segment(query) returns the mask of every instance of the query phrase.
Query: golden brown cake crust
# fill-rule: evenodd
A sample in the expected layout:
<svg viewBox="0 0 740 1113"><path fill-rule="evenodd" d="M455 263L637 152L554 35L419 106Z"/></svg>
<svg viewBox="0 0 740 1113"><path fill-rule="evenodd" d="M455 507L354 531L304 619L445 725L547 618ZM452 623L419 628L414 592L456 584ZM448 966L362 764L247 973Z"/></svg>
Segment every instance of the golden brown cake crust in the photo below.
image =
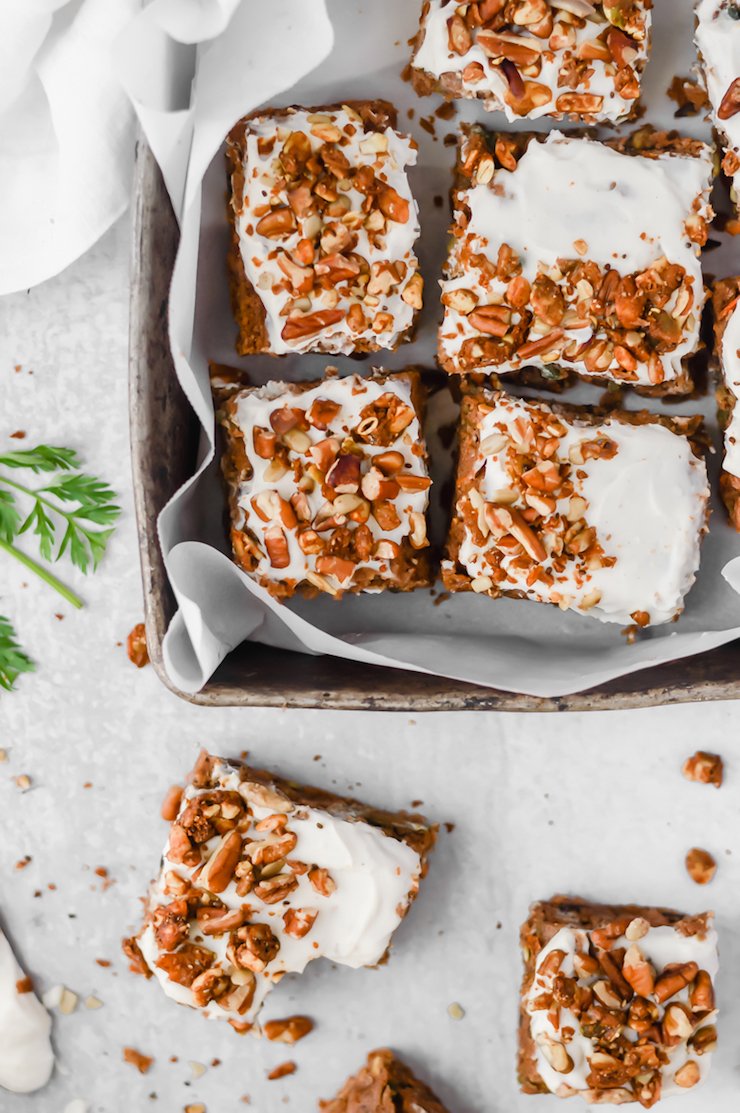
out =
<svg viewBox="0 0 740 1113"><path fill-rule="evenodd" d="M353 1076L348 1079L335 1099L320 1101L319 1106L322 1113L447 1113L446 1109L427 1085L417 1078L407 1066L395 1057L390 1049L380 1049L369 1054L365 1065Z"/></svg>
<svg viewBox="0 0 740 1113"><path fill-rule="evenodd" d="M740 277L730 277L714 283L712 298L715 338L715 361L720 374L720 381L717 388L717 400L720 425L723 430L728 426L737 401L735 395L727 386L722 357L722 345L725 332L731 316L740 296ZM731 525L740 533L740 478L723 470L720 476L720 493L728 514Z"/></svg>

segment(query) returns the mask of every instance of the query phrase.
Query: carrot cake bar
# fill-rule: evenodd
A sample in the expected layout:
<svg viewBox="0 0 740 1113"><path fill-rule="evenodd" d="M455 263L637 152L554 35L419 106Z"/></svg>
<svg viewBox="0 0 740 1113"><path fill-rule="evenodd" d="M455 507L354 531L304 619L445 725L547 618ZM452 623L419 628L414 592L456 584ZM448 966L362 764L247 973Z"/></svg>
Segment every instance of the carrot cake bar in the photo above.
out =
<svg viewBox="0 0 740 1113"><path fill-rule="evenodd" d="M656 907L603 905L565 896L534 904L520 934L524 964L519 1047L519 1082L524 1093L584 1098L589 1104L639 1104L648 1109L662 1099L690 1090L705 1080L717 1039L714 985L718 969L717 939L710 913L694 916Z"/></svg>
<svg viewBox="0 0 740 1113"><path fill-rule="evenodd" d="M701 417L661 417L645 412L611 412L522 400L500 392L483 390L463 397L459 439L459 456L454 511L442 573L450 591L472 590L492 597L509 596L550 603L607 621L645 626L668 622L680 613L699 566L701 540L706 528L709 492L706 467L695 438L701 429Z"/></svg>
<svg viewBox="0 0 740 1113"><path fill-rule="evenodd" d="M384 811L316 789L304 787L239 762L202 753L172 821L159 875L150 892L144 924L138 936L123 943L134 970L157 979L168 998L197 1009L210 1018L227 1018L239 1032L251 1028L267 994L286 973L301 973L312 959L323 957L348 967L374 966L385 957L393 934L416 895L436 833L421 817Z"/></svg>
<svg viewBox="0 0 740 1113"><path fill-rule="evenodd" d="M645 127L628 138L603 143L551 131L547 136L491 134L476 126L464 126L459 148L453 203L452 244L442 285L444 314L438 342L439 361L448 373L495 371L499 376L534 367L547 379L560 379L573 373L591 381L627 383L639 390L659 394L690 392L692 385L685 361L700 347L700 319L705 297L699 255L712 214L709 201L713 175L712 149L705 144Z"/></svg>
<svg viewBox="0 0 740 1113"><path fill-rule="evenodd" d="M285 599L299 590L308 595L322 591L339 598L345 591L409 590L430 583L426 514L430 486L422 428L423 390L418 372L410 371L389 375L376 373L369 377L328 375L323 381L304 384L274 383L233 393L219 413L226 441L222 464L229 494L232 545L236 562L277 598Z"/></svg>
<svg viewBox="0 0 740 1113"><path fill-rule="evenodd" d="M410 337L422 299L423 284L413 246L419 234L418 213L405 169L417 160L414 140L396 130L396 109L386 101L365 101L312 109L298 107L262 111L244 119L231 131L226 148L231 190L230 213L232 235L229 264L233 307L238 327L237 351L241 354L264 352L277 355L295 352L349 353L393 349Z"/></svg>
<svg viewBox="0 0 740 1113"><path fill-rule="evenodd" d="M714 286L713 301L715 322L716 356L720 374L720 384L718 388L720 423L724 431L724 456L723 469L720 479L720 490L733 526L740 532L740 407L737 403L740 399L740 278L734 277L718 281Z"/></svg>
<svg viewBox="0 0 740 1113"><path fill-rule="evenodd" d="M394 1056L393 1052L386 1048L369 1053L366 1063L357 1074L347 1080L339 1094L334 1099L318 1103L321 1113L447 1113L447 1111L429 1088L413 1074L411 1070Z"/></svg>
<svg viewBox="0 0 740 1113"><path fill-rule="evenodd" d="M481 98L486 109L503 111L509 119L547 117L575 119L590 124L622 121L634 116L640 92L640 80L649 55L652 0L613 0L609 3L587 0L473 0L459 4L445 0L424 0L419 31L415 40L412 61L412 81L418 94L440 93L449 98Z"/></svg>

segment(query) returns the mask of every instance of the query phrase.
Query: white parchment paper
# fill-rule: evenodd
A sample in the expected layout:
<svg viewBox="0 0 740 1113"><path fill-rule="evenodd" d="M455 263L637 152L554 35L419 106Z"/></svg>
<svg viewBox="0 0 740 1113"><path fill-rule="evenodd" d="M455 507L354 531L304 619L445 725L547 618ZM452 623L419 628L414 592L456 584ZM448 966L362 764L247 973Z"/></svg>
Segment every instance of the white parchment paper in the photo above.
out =
<svg viewBox="0 0 740 1113"><path fill-rule="evenodd" d="M435 118L431 134L419 122L440 104L437 98L418 99L401 77L418 17L419 4L379 0L370 5L354 0L302 3L279 0L264 12L245 2L235 9L224 32L199 47L193 97L188 114L190 144L187 161L166 158L166 141L159 145L168 185L181 214L182 240L173 278L170 306L171 343L178 375L203 427L201 469L160 515L160 538L179 608L165 641L165 663L172 681L185 692L196 692L232 648L246 638L279 647L432 673L533 695L552 696L578 691L648 666L715 648L740 636L740 544L717 505L704 547L701 572L679 623L649 631L633 646L627 644L618 627L520 600L491 601L467 594L439 601L439 591L294 601L282 606L232 564L223 527L224 499L213 454L213 410L207 372L208 359L244 367L256 384L272 378L295 380L320 377L328 363L324 356L236 359L225 266L228 232L224 214L225 175L221 140L237 118L261 104L318 104L357 97L386 97L398 105L400 125L413 134L420 146L419 165L410 172L422 219L419 252L426 280L426 303L417 340L399 351L370 359L338 361L341 372L378 365L394 370L412 362L431 367L439 306L437 292L449 219L446 200L455 151L442 142L463 117L503 128L503 119L469 103L448 124ZM674 73L686 74L695 62L691 0L658 0L655 10L654 52L645 83L648 121L663 126L675 126L674 106L664 94ZM431 400L430 438L436 475L433 503L437 520L449 495L450 454L437 435L455 418L450 399L443 390ZM735 272L740 266L740 253L729 237L717 236L721 244L705 253L705 275ZM676 413L704 411L719 443L711 390L705 399L677 405ZM678 121L681 131L709 139L710 125L700 118ZM601 391L582 385L574 398L596 403ZM639 409L645 401L627 398L625 405ZM709 464L716 479L717 455Z"/></svg>

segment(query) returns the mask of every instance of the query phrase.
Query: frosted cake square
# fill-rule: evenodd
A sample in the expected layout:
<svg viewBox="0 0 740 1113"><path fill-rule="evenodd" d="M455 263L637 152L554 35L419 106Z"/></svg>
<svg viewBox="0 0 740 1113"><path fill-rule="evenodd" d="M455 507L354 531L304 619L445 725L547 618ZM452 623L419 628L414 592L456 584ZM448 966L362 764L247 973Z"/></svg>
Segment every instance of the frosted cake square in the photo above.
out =
<svg viewBox="0 0 740 1113"><path fill-rule="evenodd" d="M442 284L444 315L438 338L438 359L448 373L493 372L500 376L534 368L544 380L559 380L574 374L590 381L625 384L648 394L689 393L693 386L686 362L700 347L700 324L705 295L699 256L712 214L709 199L713 176L712 150L706 144L645 128L629 137L605 144L552 131L548 136L491 134L476 126L462 129L453 199L452 243Z"/></svg>
<svg viewBox="0 0 740 1113"><path fill-rule="evenodd" d="M350 353L392 349L409 338L422 302L423 283L413 246L419 234L418 213L405 169L416 162L416 142L396 130L396 110L386 101L364 101L311 109L297 107L263 111L242 120L230 133L226 149L231 193L229 208L232 231L229 266L233 307L238 327L237 350L240 355L262 352L278 355L299 352Z"/></svg>
<svg viewBox="0 0 740 1113"><path fill-rule="evenodd" d="M649 56L652 0L619 0L609 3L587 0L474 0L458 4L443 0L424 0L419 31L415 40L412 61L412 82L418 94L440 93L448 98L475 98L482 101L486 109L503 111L509 120L547 116L591 124L620 122L635 115L640 91L640 80Z"/></svg>
<svg viewBox="0 0 740 1113"><path fill-rule="evenodd" d="M717 1041L715 991L718 968L717 938L710 913L694 916L656 907L603 905L563 895L533 905L520 933L525 975L522 983L519 1049L519 1082L524 1093L579 1097L594 1105L638 1103L645 1108L698 1086L706 1079Z"/></svg>
<svg viewBox="0 0 740 1113"><path fill-rule="evenodd" d="M284 599L298 591L310 595L322 592L338 598L346 591L408 590L429 584L431 576L426 521L430 485L422 427L423 389L418 371L386 375L378 372L369 377L328 375L323 381L299 384L275 383L236 392L221 407L220 418L226 440L222 466L229 494L232 546L236 562L277 598Z"/></svg>
<svg viewBox="0 0 740 1113"><path fill-rule="evenodd" d="M286 973L301 973L311 960L322 957L352 968L378 964L386 955L393 934L415 898L436 833L421 817L381 810L316 789L297 785L239 762L202 753L175 813L158 877L150 892L142 931L123 945L136 971L156 979L168 998L201 1011L206 1017L226 1019L240 1032L252 1027L266 997Z"/></svg>
<svg viewBox="0 0 740 1113"><path fill-rule="evenodd" d="M441 574L450 591L473 591L493 597L508 596L555 604L605 621L644 626L668 622L680 613L699 566L701 540L706 528L709 492L706 468L697 439L702 419L659 417L646 412L605 411L528 401L499 392L482 390L463 397L459 434L459 457L453 515Z"/></svg>

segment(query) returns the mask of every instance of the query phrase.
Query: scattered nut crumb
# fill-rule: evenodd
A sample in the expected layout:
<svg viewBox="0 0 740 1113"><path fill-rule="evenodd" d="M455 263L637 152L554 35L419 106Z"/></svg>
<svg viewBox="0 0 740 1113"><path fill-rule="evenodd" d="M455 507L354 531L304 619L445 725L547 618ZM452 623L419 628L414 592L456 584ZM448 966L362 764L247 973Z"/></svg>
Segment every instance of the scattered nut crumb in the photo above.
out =
<svg viewBox="0 0 740 1113"><path fill-rule="evenodd" d="M143 623L139 623L132 629L127 638L126 646L129 660L138 668L142 668L149 663L149 656L146 641L145 627Z"/></svg>
<svg viewBox="0 0 740 1113"><path fill-rule="evenodd" d="M202 1063L195 1061L190 1061L189 1064L192 1074L193 1079L196 1080L200 1078L206 1071L206 1066Z"/></svg>
<svg viewBox="0 0 740 1113"><path fill-rule="evenodd" d="M143 1054L134 1048L128 1047L123 1047L123 1061L134 1065L141 1074L146 1074L150 1069L154 1061L154 1059Z"/></svg>
<svg viewBox="0 0 740 1113"><path fill-rule="evenodd" d="M176 818L178 814L183 793L183 788L179 785L173 783L168 790L162 803L160 812L162 819L168 822L173 822Z"/></svg>
<svg viewBox="0 0 740 1113"><path fill-rule="evenodd" d="M184 1113L206 1113L206 1108L205 1104L201 1103L192 1103L184 1106Z"/></svg>
<svg viewBox="0 0 740 1113"><path fill-rule="evenodd" d="M457 108L454 102L448 101L440 105L435 110L435 115L440 119L447 121L453 119L457 112Z"/></svg>
<svg viewBox="0 0 740 1113"><path fill-rule="evenodd" d="M16 981L16 992L20 995L33 992L33 983L31 978L27 975Z"/></svg>
<svg viewBox="0 0 740 1113"><path fill-rule="evenodd" d="M267 1075L267 1080L276 1080L293 1074L297 1069L296 1063L293 1061L286 1061L272 1069Z"/></svg>
<svg viewBox="0 0 740 1113"><path fill-rule="evenodd" d="M96 964L103 968L107 968L112 965L111 961L106 959L96 958L95 960Z"/></svg>
<svg viewBox="0 0 740 1113"><path fill-rule="evenodd" d="M740 221L736 218L730 218L725 221L724 230L727 234L734 236L740 235Z"/></svg>
<svg viewBox="0 0 740 1113"><path fill-rule="evenodd" d="M26 868L32 861L32 857L26 854L24 857L15 863L15 870L22 870Z"/></svg>
<svg viewBox="0 0 740 1113"><path fill-rule="evenodd" d="M687 853L685 862L687 871L694 882L700 885L708 884L716 874L717 864L712 855L704 849L694 847Z"/></svg>
<svg viewBox="0 0 740 1113"><path fill-rule="evenodd" d="M18 430L10 434L10 439L24 439L26 436L26 432L22 430Z"/></svg>
<svg viewBox="0 0 740 1113"><path fill-rule="evenodd" d="M695 116L704 108L710 106L707 93L703 86L690 78L675 74L667 91L668 98L675 102L678 107L674 115L678 117Z"/></svg>
<svg viewBox="0 0 740 1113"><path fill-rule="evenodd" d="M461 1005L457 1002L453 1002L448 1007L448 1015L454 1020L460 1020L464 1018L465 1012Z"/></svg>
<svg viewBox="0 0 740 1113"><path fill-rule="evenodd" d="M63 986L59 1006L59 1010L64 1015L71 1015L76 1009L78 1001L78 995L67 988Z"/></svg>
<svg viewBox="0 0 740 1113"><path fill-rule="evenodd" d="M271 1020L266 1022L263 1027L264 1034L268 1040L294 1044L311 1032L314 1026L313 1022L309 1017L296 1015L282 1020Z"/></svg>
<svg viewBox="0 0 740 1113"><path fill-rule="evenodd" d="M8 761L8 753L6 749L2 748L0 750L0 763L4 763Z"/></svg>
<svg viewBox="0 0 740 1113"><path fill-rule="evenodd" d="M683 766L683 774L688 780L699 783L713 785L718 788L722 785L724 768L722 758L718 755L702 751L698 751L687 759Z"/></svg>
<svg viewBox="0 0 740 1113"><path fill-rule="evenodd" d="M449 822L444 822L443 826L444 826L445 830L448 834L454 832L456 825L456 823L447 821Z"/></svg>
<svg viewBox="0 0 740 1113"><path fill-rule="evenodd" d="M86 1007L91 1010L96 1010L102 1007L103 1003L100 999L92 995L85 998L84 1003Z"/></svg>
<svg viewBox="0 0 740 1113"><path fill-rule="evenodd" d="M15 778L15 784L22 792L26 792L31 788L32 782L30 777L26 774L21 774Z"/></svg>

